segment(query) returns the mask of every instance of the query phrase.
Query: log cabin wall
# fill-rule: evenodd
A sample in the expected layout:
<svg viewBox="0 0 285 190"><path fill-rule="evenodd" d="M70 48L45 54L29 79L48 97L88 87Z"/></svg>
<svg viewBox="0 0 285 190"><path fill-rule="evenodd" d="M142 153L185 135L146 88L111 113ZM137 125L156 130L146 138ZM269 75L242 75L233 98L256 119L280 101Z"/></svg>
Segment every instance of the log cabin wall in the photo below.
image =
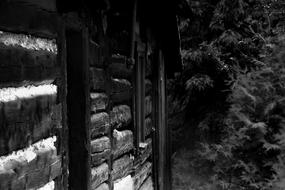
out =
<svg viewBox="0 0 285 190"><path fill-rule="evenodd" d="M75 166L74 170L67 162L76 163L77 156L74 151L85 152L79 156L85 163L77 164L83 166L81 172L91 179L78 178L77 186L82 182L84 189L101 190L146 190L157 189L157 159L153 150L157 136L154 129L157 124L157 96L158 80L157 76L158 63L154 53L157 49L155 39L145 35L146 28L142 27L139 19L128 19L137 16L123 15L121 19L117 17L117 10L107 16L99 15L106 10L99 9L100 14L87 18L88 12L81 9L80 13L67 10L67 12L57 10L55 0L5 0L0 6L0 115L0 189L68 189L68 179L76 178L73 172L81 168ZM78 83L76 78L73 82L68 75L70 67L75 76L77 67L80 74L79 89L88 95L80 93L81 103L72 103L76 98L76 88L72 88L70 83ZM70 129L77 126L71 122L78 117L83 118L90 115L90 120L80 123L84 129L80 129L79 135L83 132L84 136L76 137L76 129ZM72 40L71 31L80 29L86 33L82 38L83 42L78 42L83 48L76 47L76 42ZM82 110L89 112L77 114L75 109L70 116L68 109L75 108L80 104L91 103ZM123 2L122 6L133 14L133 7L125 7ZM81 49L80 58L74 54ZM86 70L81 70L80 61L83 67L88 66ZM125 24L126 19L131 23ZM133 31L129 28L134 25ZM87 152L86 158L82 156ZM85 80L88 75L90 80ZM82 81L80 75L84 76ZM84 167L90 165L88 169Z"/></svg>
<svg viewBox="0 0 285 190"><path fill-rule="evenodd" d="M149 79L151 72L149 63L147 68L148 74L139 76L147 76L139 81L144 84L137 85L135 78L138 74L135 69L137 65L141 66L139 59L135 59L135 63L126 55L119 54L119 50L115 48L111 49L109 54L99 45L91 40L90 43L90 56L92 57L90 66L91 80L90 99L91 97L91 161L92 165L91 174L91 189L98 190L104 189L125 190L152 189L152 162L151 158L152 150L152 141L151 137L152 127L151 115L152 110L151 95L152 91L151 82ZM139 102L145 104L146 111L140 127L144 126L144 133L146 138L137 144L136 133L141 130L137 124L135 116L137 112L142 113L135 104L136 90L143 88L147 89L145 92L144 100ZM140 55L146 60L146 51L144 50ZM103 63L104 57L110 57ZM100 55L103 52L108 55ZM141 68L137 71L141 72Z"/></svg>
<svg viewBox="0 0 285 190"><path fill-rule="evenodd" d="M34 1L15 0L11 1L1 1L0 12L0 108L0 189L6 190L35 189L61 189L63 180L62 171L62 159L64 159L65 149L62 145L63 116L62 112L64 99L62 95L63 79L61 73L62 66L59 57L59 43L57 33L57 17L55 7L55 1Z"/></svg>

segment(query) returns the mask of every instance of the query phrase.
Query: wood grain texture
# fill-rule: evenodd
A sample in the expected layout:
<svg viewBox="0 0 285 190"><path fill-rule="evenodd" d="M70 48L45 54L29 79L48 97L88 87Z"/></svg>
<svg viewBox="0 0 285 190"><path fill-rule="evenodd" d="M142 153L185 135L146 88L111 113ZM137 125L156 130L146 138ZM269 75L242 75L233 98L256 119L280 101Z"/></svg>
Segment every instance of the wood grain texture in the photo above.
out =
<svg viewBox="0 0 285 190"><path fill-rule="evenodd" d="M114 180L125 177L126 176L131 172L133 164L133 161L129 155L126 155L114 161L112 167L111 175L113 180Z"/></svg>
<svg viewBox="0 0 285 190"><path fill-rule="evenodd" d="M110 157L111 153L111 149L105 149L105 150L101 152L93 153L91 155L91 164L92 166L96 166L103 163L104 162Z"/></svg>
<svg viewBox="0 0 285 190"><path fill-rule="evenodd" d="M151 175L149 178L148 176L148 178L139 189L140 190L153 190L154 188L153 187L153 183Z"/></svg>
<svg viewBox="0 0 285 190"><path fill-rule="evenodd" d="M107 112L101 112L103 113L93 114L91 117L91 127L90 131L91 135L91 139L93 139L98 136L103 135L108 133L110 129L110 121L109 114L105 113Z"/></svg>
<svg viewBox="0 0 285 190"><path fill-rule="evenodd" d="M104 93L92 93L90 94L91 100L91 112L95 113L103 111L105 111L108 105L109 101L108 96Z"/></svg>
<svg viewBox="0 0 285 190"><path fill-rule="evenodd" d="M109 187L107 183L104 183L102 184L95 189L93 190L109 190Z"/></svg>
<svg viewBox="0 0 285 190"><path fill-rule="evenodd" d="M111 125L115 127L113 128L120 128L126 126L127 126L131 123L132 119L131 110L129 106L125 105L121 105L119 106L113 107L112 112L111 110L110 115Z"/></svg>
<svg viewBox="0 0 285 190"><path fill-rule="evenodd" d="M149 176L150 176L152 169L152 164L149 162L144 163L140 168L139 167L135 174L134 179L134 184L135 190L138 190L143 183L147 178Z"/></svg>
<svg viewBox="0 0 285 190"><path fill-rule="evenodd" d="M113 133L113 141L114 139L113 148L113 158L117 158L119 156L128 152L133 149L134 145L133 144L133 135L132 131L129 130L121 131L114 130Z"/></svg>
<svg viewBox="0 0 285 190"><path fill-rule="evenodd" d="M55 79L59 77L59 73L60 69L56 61L56 54L52 52L41 50L36 51L20 47L7 46L0 42L0 61L1 59L0 68L0 87L11 87L11 86L15 87L25 85L30 85L34 84L37 85L44 84L48 84L53 83Z"/></svg>
<svg viewBox="0 0 285 190"><path fill-rule="evenodd" d="M151 117L147 117L145 120L145 136L147 137L152 133L152 129L153 125Z"/></svg>
<svg viewBox="0 0 285 190"><path fill-rule="evenodd" d="M111 145L110 140L109 138L105 136L106 137L102 137L91 141L91 153L101 152L107 149L111 149Z"/></svg>
<svg viewBox="0 0 285 190"><path fill-rule="evenodd" d="M13 31L19 33L27 33L42 37L52 38L56 38L57 34L58 22L58 18L57 14L50 11L46 11L37 5L32 5L28 3L22 2L14 2L2 1L0 8L0 30Z"/></svg>
<svg viewBox="0 0 285 190"><path fill-rule="evenodd" d="M35 142L41 139L46 138L55 132L56 130L61 128L61 104L56 104L56 95L52 95L50 96L41 96L29 99L19 99L19 100L2 103L0 105L1 114L0 115L0 140L0 155L8 154L9 152L17 150L24 148L30 144Z"/></svg>
<svg viewBox="0 0 285 190"><path fill-rule="evenodd" d="M133 167L135 171L138 171L138 168L140 168L152 154L152 140L153 139L149 138L143 143L140 143L140 148L138 152L139 152L139 156L135 159L134 163L134 167Z"/></svg>
<svg viewBox="0 0 285 190"><path fill-rule="evenodd" d="M54 138L50 138L39 142L32 145L27 149L18 151L13 153L13 155L4 156L0 157L0 162L3 167L0 168L0 189L9 189L13 190L20 189L25 189L38 188L44 185L50 181L54 179L61 174L61 157L57 155L56 149L52 143L54 143Z"/></svg>
<svg viewBox="0 0 285 190"><path fill-rule="evenodd" d="M105 163L103 163L103 164L97 167L92 168L91 171L91 189L96 189L97 187L108 179L109 172L109 168L107 164Z"/></svg>

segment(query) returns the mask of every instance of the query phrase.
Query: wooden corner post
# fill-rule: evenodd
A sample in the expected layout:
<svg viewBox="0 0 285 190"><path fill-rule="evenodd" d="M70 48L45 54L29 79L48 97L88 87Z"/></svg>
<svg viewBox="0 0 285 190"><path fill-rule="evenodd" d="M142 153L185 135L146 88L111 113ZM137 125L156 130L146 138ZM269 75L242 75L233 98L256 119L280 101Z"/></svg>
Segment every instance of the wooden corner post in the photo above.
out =
<svg viewBox="0 0 285 190"><path fill-rule="evenodd" d="M67 121L69 129L69 190L90 190L91 167L90 166L90 106L89 73L88 50L88 30L84 28L82 29L68 29L66 32L67 78Z"/></svg>
<svg viewBox="0 0 285 190"><path fill-rule="evenodd" d="M158 174L157 179L158 190L171 190L171 182L170 153L170 137L169 130L167 126L167 106L166 83L166 76L165 63L163 54L162 50L159 50L158 53L157 77L157 97L156 102L157 100L156 112L157 116L156 131L156 140L155 151L154 153L157 158L157 163L156 165Z"/></svg>

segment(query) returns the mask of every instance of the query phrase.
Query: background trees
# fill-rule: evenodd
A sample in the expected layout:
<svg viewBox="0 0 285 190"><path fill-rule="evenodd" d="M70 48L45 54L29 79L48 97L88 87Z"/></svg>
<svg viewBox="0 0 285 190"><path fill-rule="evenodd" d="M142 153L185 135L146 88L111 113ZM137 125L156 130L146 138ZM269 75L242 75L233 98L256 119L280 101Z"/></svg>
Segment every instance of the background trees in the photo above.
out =
<svg viewBox="0 0 285 190"><path fill-rule="evenodd" d="M170 91L175 92L171 95L172 109L170 120L172 125L174 142L173 146L174 150L181 146L185 148L177 151L174 161L174 186L182 189L190 186L194 189L244 189L248 190L273 189L284 189L283 174L285 128L284 124L285 114L285 37L284 33L285 3L280 0L207 0L193 1L187 0L179 2L180 24L184 69L181 75L169 82ZM186 167L191 175L189 180L185 180L180 174L184 172ZM181 118L185 118L181 122L177 122Z"/></svg>

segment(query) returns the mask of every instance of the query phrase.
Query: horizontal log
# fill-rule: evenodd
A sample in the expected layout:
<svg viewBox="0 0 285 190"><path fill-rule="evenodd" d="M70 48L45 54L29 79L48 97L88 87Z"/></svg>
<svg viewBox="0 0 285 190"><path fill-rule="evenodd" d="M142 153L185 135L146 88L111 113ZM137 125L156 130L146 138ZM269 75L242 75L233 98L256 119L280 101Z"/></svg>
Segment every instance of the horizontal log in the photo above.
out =
<svg viewBox="0 0 285 190"><path fill-rule="evenodd" d="M38 170L28 173L26 177L27 179L26 187L29 189L42 187L44 185L52 179L54 179L61 174L61 161L58 156L58 160L54 161L50 166L43 168L45 169Z"/></svg>
<svg viewBox="0 0 285 190"><path fill-rule="evenodd" d="M151 95L152 91L152 82L148 79L146 79L145 82L145 91L146 95Z"/></svg>
<svg viewBox="0 0 285 190"><path fill-rule="evenodd" d="M149 178L148 176L148 178L139 189L140 190L153 190L154 188L153 187L153 183L151 175Z"/></svg>
<svg viewBox="0 0 285 190"><path fill-rule="evenodd" d="M91 141L91 153L96 153L101 152L107 149L111 149L111 145L110 140L109 138L105 136L106 137L102 137Z"/></svg>
<svg viewBox="0 0 285 190"><path fill-rule="evenodd" d="M129 81L125 79L121 79L113 78L111 82L112 93L119 93L125 91L131 90L132 86L130 82Z"/></svg>
<svg viewBox="0 0 285 190"><path fill-rule="evenodd" d="M113 164L111 174L113 180L114 180L125 177L126 176L131 172L133 165L133 161L129 155L126 155L114 161Z"/></svg>
<svg viewBox="0 0 285 190"><path fill-rule="evenodd" d="M0 108L0 121L1 125L0 130L0 155L4 155L10 152L24 148L30 144L35 142L41 139L49 137L53 133L56 128L61 128L61 104L56 104L56 95L50 95L46 96L42 96L36 97L29 99L21 99L13 101L6 102L2 102Z"/></svg>
<svg viewBox="0 0 285 190"><path fill-rule="evenodd" d="M20 2L28 4L28 5L37 6L41 9L42 9L55 12L56 10L56 1L54 0L48 0L50 1L42 0L9 0L9 2Z"/></svg>
<svg viewBox="0 0 285 190"><path fill-rule="evenodd" d="M134 190L133 180L131 176L132 175L127 175L129 176L122 178L124 179L119 179L114 182L114 190Z"/></svg>
<svg viewBox="0 0 285 190"><path fill-rule="evenodd" d="M132 78L133 70L132 66L127 64L127 62L126 58L122 60L121 60L117 58L112 57L111 62L111 63L108 68L108 70L110 73L112 77L117 78L130 79Z"/></svg>
<svg viewBox="0 0 285 190"><path fill-rule="evenodd" d="M121 103L125 103L130 105L132 101L132 88L131 84L128 80L122 79L112 79L112 84L111 91L112 89L111 98L112 102L116 104Z"/></svg>
<svg viewBox="0 0 285 190"><path fill-rule="evenodd" d="M108 133L110 129L110 120L109 116L106 112L102 112L102 113L93 114L91 117L91 127L90 131L91 135L91 139L93 139L98 136L103 135Z"/></svg>
<svg viewBox="0 0 285 190"><path fill-rule="evenodd" d="M41 38L29 35L15 33L5 32L0 32L0 40L1 48L4 49L18 48L23 50L27 50L38 51L44 53L44 51L47 55L56 55L57 53L57 46L56 41L55 39L51 39ZM17 0L12 0L15 1Z"/></svg>
<svg viewBox="0 0 285 190"><path fill-rule="evenodd" d="M59 19L56 13L49 11L44 10L41 6L31 5L27 3L21 2L13 2L5 1L1 2L0 11L0 30L13 31L19 33L30 33L28 34L49 38L56 38L57 34L57 30L59 25Z"/></svg>
<svg viewBox="0 0 285 190"><path fill-rule="evenodd" d="M153 125L152 122L152 121L151 117L147 117L145 120L145 136L149 136L151 134Z"/></svg>
<svg viewBox="0 0 285 190"><path fill-rule="evenodd" d="M110 158L111 153L111 149L105 149L104 151L96 153L91 154L91 162L92 166L96 166L103 163L105 161L109 158Z"/></svg>
<svg viewBox="0 0 285 190"><path fill-rule="evenodd" d="M1 35L0 38L0 57L1 61L0 66L0 88L13 86L16 87L23 85L31 85L50 84L55 81L56 78L60 77L60 64L57 64L56 59L56 53L49 51L40 49L43 46L31 44L30 43L29 50L21 44L13 43L13 45L5 45L9 42L4 41L6 40L11 41L15 40L17 42L14 38L12 39L5 39L1 41ZM38 48L39 50L33 50Z"/></svg>
<svg viewBox="0 0 285 190"><path fill-rule="evenodd" d="M121 105L119 106L113 107L112 112L111 110L110 115L111 125L115 127L113 128L120 128L126 126L127 126L131 123L132 117L131 112L131 108L129 106L125 105Z"/></svg>
<svg viewBox="0 0 285 190"><path fill-rule="evenodd" d="M113 132L113 137L114 141L113 148L113 157L116 158L121 155L126 153L133 149L133 135L132 131L128 130L122 131L117 131L116 128Z"/></svg>
<svg viewBox="0 0 285 190"><path fill-rule="evenodd" d="M137 157L134 163L134 167L133 167L135 171L142 166L151 155L152 153L152 140L153 139L149 138L143 143L139 143L139 154L138 159Z"/></svg>
<svg viewBox="0 0 285 190"><path fill-rule="evenodd" d="M108 105L108 100L109 102L108 96L104 93L92 93L90 94L91 100L91 109L90 107L91 112L96 113L101 111L105 111Z"/></svg>
<svg viewBox="0 0 285 190"><path fill-rule="evenodd" d="M98 187L94 190L109 190L109 187L107 183L104 183L102 184Z"/></svg>
<svg viewBox="0 0 285 190"><path fill-rule="evenodd" d="M54 181L50 181L50 182L46 184L42 187L36 190L54 190L55 188L55 182Z"/></svg>
<svg viewBox="0 0 285 190"><path fill-rule="evenodd" d="M145 115L146 117L150 115L152 112L152 100L151 96L146 96L145 99Z"/></svg>
<svg viewBox="0 0 285 190"><path fill-rule="evenodd" d="M61 157L57 156L56 148L54 144L56 140L56 137L52 137L47 139L46 139L32 145L26 149L14 152L10 155L0 157L0 189L12 189L10 190L19 189L29 189L42 187L44 185L61 174ZM5 183L1 182L5 181Z"/></svg>
<svg viewBox="0 0 285 190"><path fill-rule="evenodd" d="M134 184L135 190L138 190L139 188L151 173L152 169L152 164L150 162L146 162L142 167L138 168L134 177Z"/></svg>
<svg viewBox="0 0 285 190"><path fill-rule="evenodd" d="M96 68L92 67L91 69L90 67L90 85L91 91L106 91L107 87L107 75L104 69Z"/></svg>
<svg viewBox="0 0 285 190"><path fill-rule="evenodd" d="M94 67L98 67L102 68L103 66L103 62L101 52L101 48L98 44L91 40L90 39L89 46L89 59L90 65Z"/></svg>
<svg viewBox="0 0 285 190"><path fill-rule="evenodd" d="M96 188L101 184L107 180L109 175L109 168L107 164L105 163L97 167L92 168L91 171L91 189L95 189Z"/></svg>

